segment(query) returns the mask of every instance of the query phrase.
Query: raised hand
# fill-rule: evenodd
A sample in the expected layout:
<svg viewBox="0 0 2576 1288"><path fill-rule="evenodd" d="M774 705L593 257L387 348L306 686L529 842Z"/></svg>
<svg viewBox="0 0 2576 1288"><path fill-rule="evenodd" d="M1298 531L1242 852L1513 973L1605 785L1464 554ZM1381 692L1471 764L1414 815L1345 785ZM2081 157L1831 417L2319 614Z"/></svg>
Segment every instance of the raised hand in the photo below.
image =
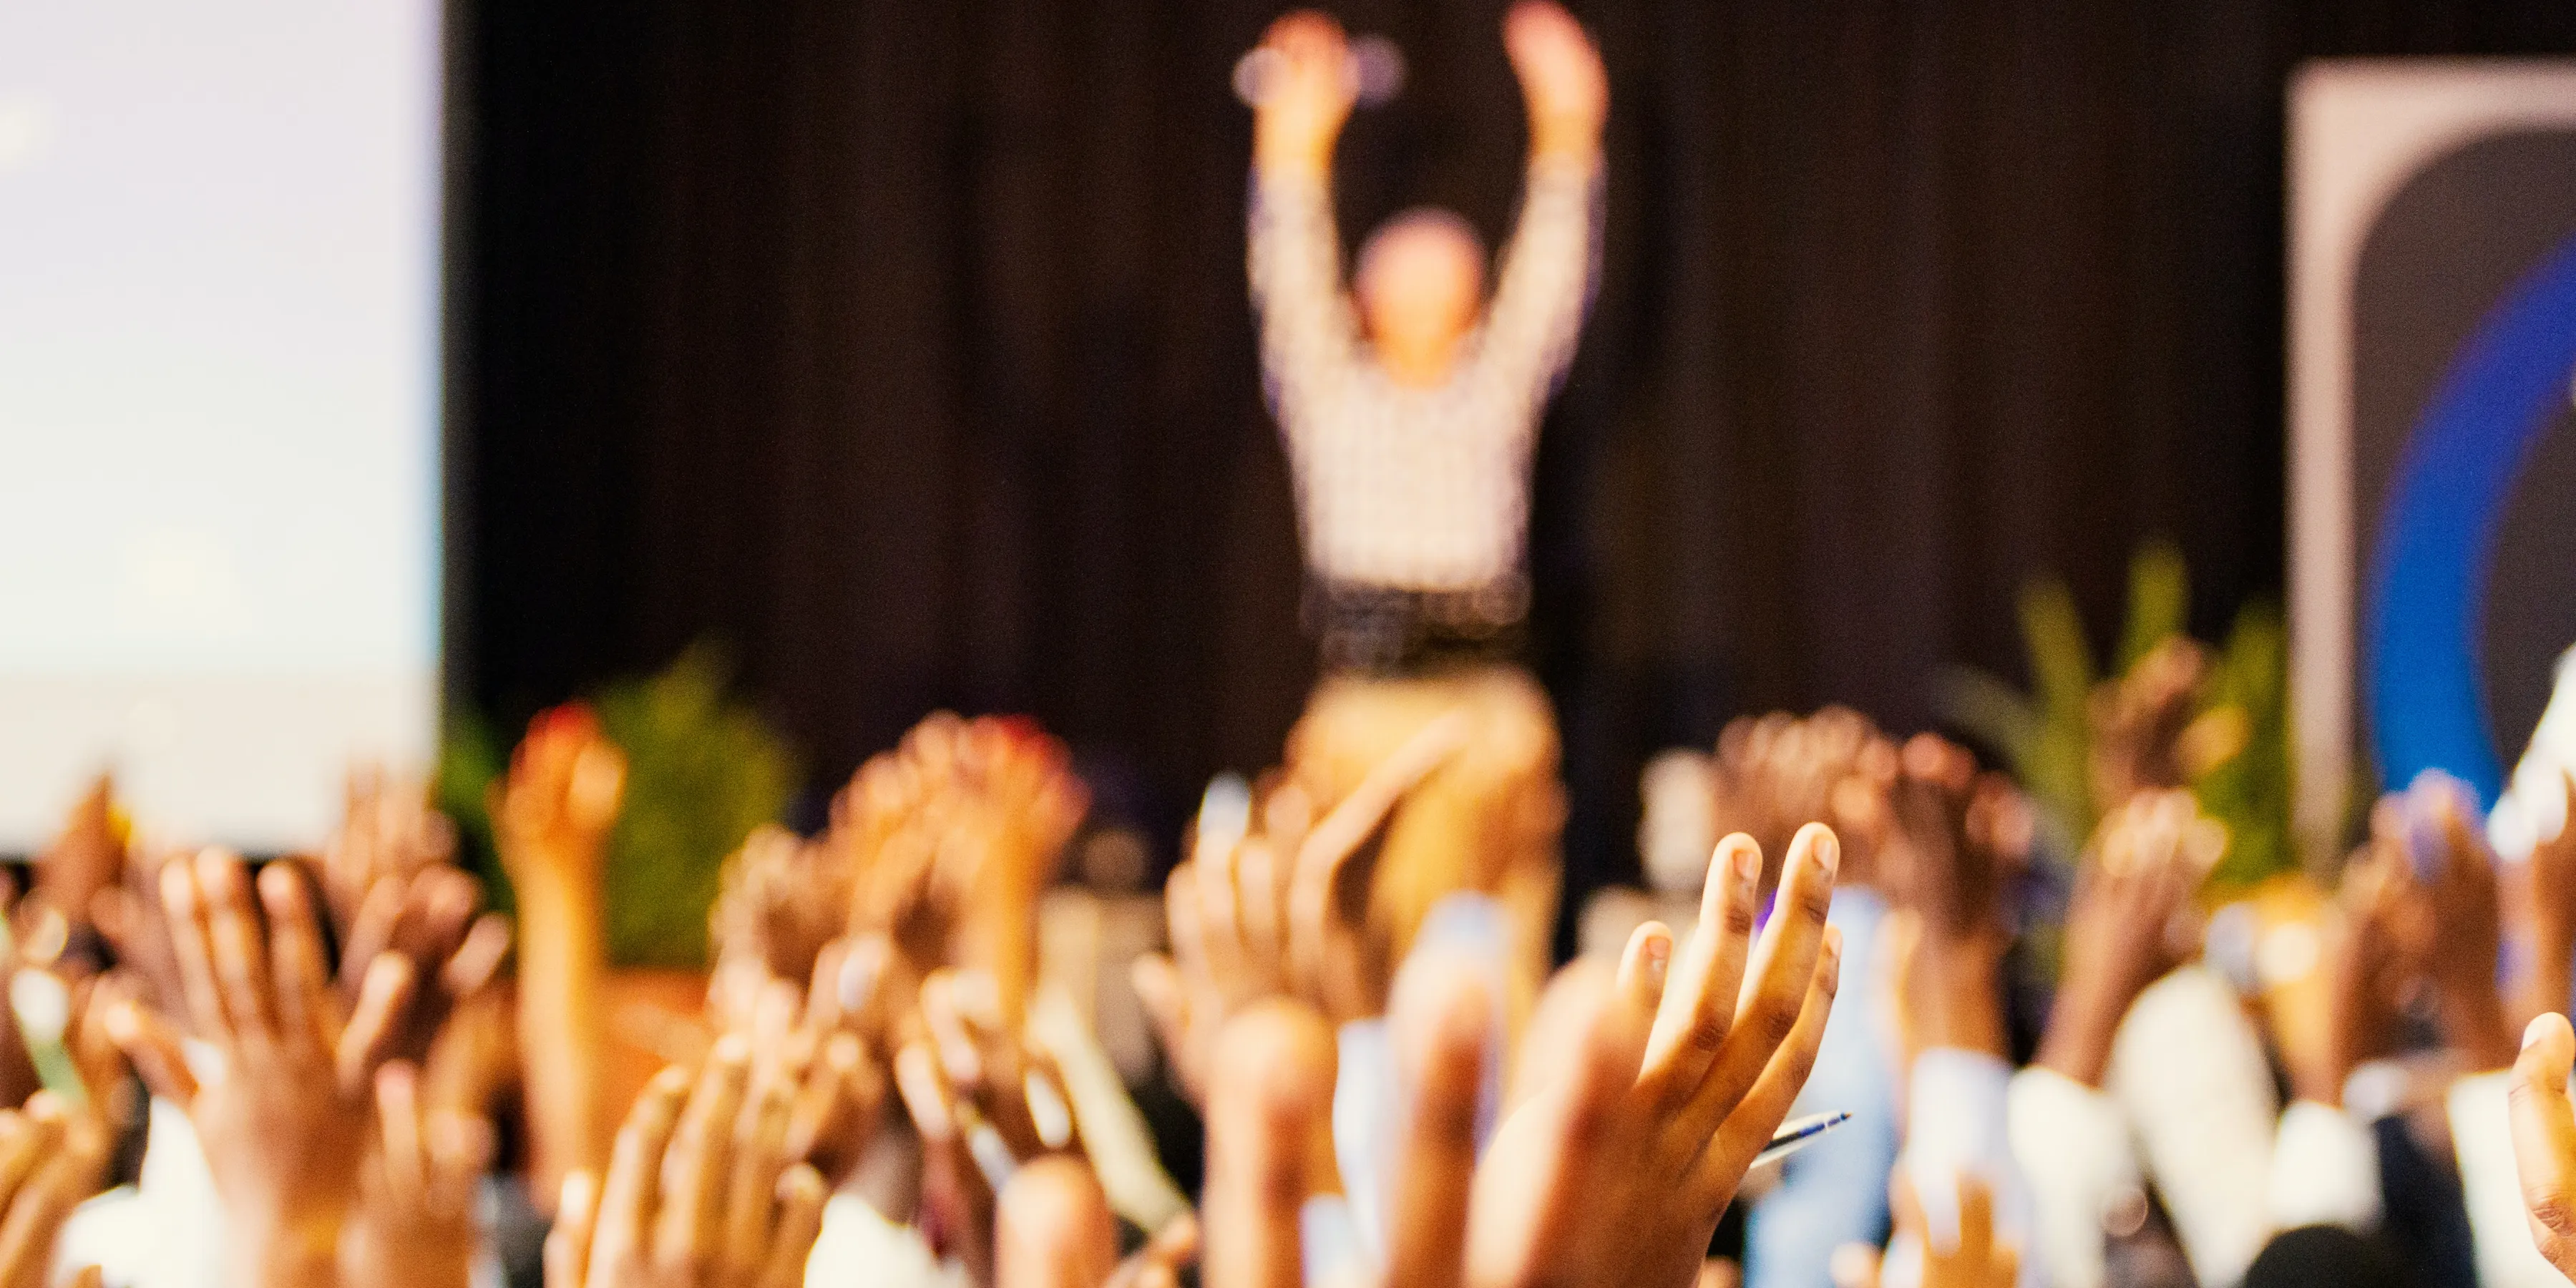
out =
<svg viewBox="0 0 2576 1288"><path fill-rule="evenodd" d="M63 829L36 862L34 888L14 912L22 942L28 945L30 955L45 964L47 945L57 953L73 944L73 932L91 924L98 897L122 876L127 859L128 824L115 802L113 780L102 773L70 812Z"/></svg>
<svg viewBox="0 0 2576 1288"><path fill-rule="evenodd" d="M2503 914L2497 870L2474 800L2463 786L2437 772L2428 772L2406 791L2373 811L2373 828L2381 834L2395 833L2412 861L2406 866L2425 976L2434 988L2439 1023L2446 1039L2481 1069L2501 1069L2515 1061L2516 1042L2499 980Z"/></svg>
<svg viewBox="0 0 2576 1288"><path fill-rule="evenodd" d="M2099 683L2089 698L2087 715L2092 737L2087 766L2088 781L2096 807L2108 813L2139 793L2184 787L2197 767L2212 758L2199 753L2185 733L2194 726L2193 704L2211 664L2206 648L2179 634L2160 641L2123 674Z"/></svg>
<svg viewBox="0 0 2576 1288"><path fill-rule="evenodd" d="M1717 1222L1753 1159L1782 1121L1812 1066L1839 979L1840 933L1827 925L1840 849L1832 830L1812 823L1793 838L1773 914L1757 940L1752 936L1762 855L1748 836L1721 841L1711 865L1697 930L1677 958L1667 929L1652 922L1635 932L1603 1000L1569 1006L1589 1018L1565 1052L1530 1051L1519 1076L1534 1090L1505 1117L1477 1172L1472 1273L1477 1280L1687 1285L1699 1270Z"/></svg>
<svg viewBox="0 0 2576 1288"><path fill-rule="evenodd" d="M2536 842L2526 862L2518 865L2520 898L2508 902L2519 940L2525 949L2526 968L2515 982L2515 1017L2522 1021L2567 1006L2571 988L2576 988L2576 776L2560 774L2566 802L2561 817L2567 820L2555 836Z"/></svg>
<svg viewBox="0 0 2576 1288"><path fill-rule="evenodd" d="M351 768L345 784L343 822L324 849L318 871L335 932L345 939L359 916L362 903L386 878L407 879L424 870L452 865L457 837L452 823L429 805L427 785L388 773L382 766L362 763Z"/></svg>
<svg viewBox="0 0 2576 1288"><path fill-rule="evenodd" d="M2332 920L2326 928L2323 967L2328 1010L2313 1042L2293 1041L2294 1026L2276 1025L2293 1093L2298 1099L2340 1107L2345 1083L2358 1063L2381 1055L2390 1047L2399 1021L2402 992L2417 967L2410 941L2406 857L2402 850L2384 843L2365 844L2346 865Z"/></svg>
<svg viewBox="0 0 2576 1288"><path fill-rule="evenodd" d="M624 754L603 734L596 716L585 706L575 702L547 710L533 719L504 776L491 787L489 805L496 843L516 885L570 881L595 885L622 798L626 769Z"/></svg>
<svg viewBox="0 0 2576 1288"><path fill-rule="evenodd" d="M1880 871L1879 851L1887 848L1894 825L1891 793L1900 771L1899 749L1865 717L1847 708L1827 707L1804 719L1781 712L1730 721L1717 743L1713 782L1718 828L1750 834L1774 861L1784 857L1795 830L1813 820L1831 825L1844 849L1838 875L1843 882L1890 882L1895 875Z"/></svg>
<svg viewBox="0 0 2576 1288"><path fill-rule="evenodd" d="M2065 954L2058 993L2035 1063L2087 1086L2100 1086L2117 1027L2140 992L2190 955L2190 937L2179 924L2191 896L2225 848L2224 827L2200 817L2189 792L2142 793L2105 818L2078 886L2064 932Z"/></svg>
<svg viewBox="0 0 2576 1288"><path fill-rule="evenodd" d="M181 980L188 1031L212 1048L220 1068L200 1084L167 1024L129 1001L113 1003L104 1024L157 1094L184 1106L194 1124L228 1219L236 1282L269 1285L330 1284L340 1231L357 1196L358 1166L367 1145L374 1073L387 1058L416 985L408 960L391 953L375 959L355 1006L345 1011L323 963L319 925L304 878L288 864L271 864L257 878L257 895L267 926L253 910L252 880L237 856L211 850L163 865L159 891Z"/></svg>
<svg viewBox="0 0 2576 1288"><path fill-rule="evenodd" d="M1594 972L1566 971L1541 1010L1564 1019L1537 1029L1558 1036L1523 1059L1539 1087L1511 1111L1480 1161L1475 1128L1498 1000L1483 968L1430 951L1407 966L1391 1012L1407 1103L1390 1215L1387 1283L1395 1288L1522 1283L1682 1287L1697 1279L1715 1223L1750 1161L1776 1128L1810 1067L1834 987L1839 944L1825 924L1834 861L1832 833L1818 826L1799 836L1778 913L1757 947L1748 947L1761 856L1746 837L1721 846L1694 945L1679 963L1671 960L1669 932L1654 924L1639 930L1613 982ZM1312 1009L1273 998L1230 1021L1210 1097L1207 1281L1233 1288L1290 1288L1303 1278L1298 1219L1303 1199L1320 1187L1310 1142L1329 1114L1335 1068L1331 1032Z"/></svg>
<svg viewBox="0 0 2576 1288"><path fill-rule="evenodd" d="M515 752L508 772L489 792L495 842L517 897L520 918L519 1033L525 1059L534 1177L538 1195L555 1195L570 1170L599 1168L616 1112L600 1098L604 1066L605 915L600 875L622 797L626 768L624 754L605 737L594 714L577 703L539 713Z"/></svg>
<svg viewBox="0 0 2576 1288"><path fill-rule="evenodd" d="M772 983L798 983L812 979L827 947L846 933L854 880L850 865L829 845L808 841L781 827L766 824L752 831L725 867L722 889L711 918L717 958L709 1001L722 1023L749 1016L752 1002Z"/></svg>
<svg viewBox="0 0 2576 1288"><path fill-rule="evenodd" d="M818 954L809 987L801 991L779 980L765 986L741 1027L727 1030L746 1033L752 1045L754 1082L776 1078L792 1086L787 1156L813 1164L828 1184L837 1184L855 1168L881 1124L889 1089L885 1061L890 1047L887 1008L882 1001L884 947L880 942L858 941L830 944Z"/></svg>
<svg viewBox="0 0 2576 1288"><path fill-rule="evenodd" d="M544 1255L547 1288L795 1288L803 1283L807 1259L818 1234L827 1190L814 1168L788 1157L787 1140L796 1088L787 1078L754 1079L752 1044L737 1034L720 1040L702 1069L668 1068L647 1085L620 1131L604 1183L585 1170L569 1175Z"/></svg>
<svg viewBox="0 0 2576 1288"><path fill-rule="evenodd" d="M1922 1288L2011 1288L2019 1278L2019 1253L2013 1242L1996 1238L1992 1190L1983 1179L1969 1173L1957 1176L1956 1239L1937 1238L1904 1168L1898 1168L1891 1182L1891 1205L1896 1230L1901 1235L1911 1235L1922 1256L1920 1281Z"/></svg>
<svg viewBox="0 0 2576 1288"><path fill-rule="evenodd" d="M442 863L383 873L356 904L353 922L344 927L339 986L344 1004L354 1005L373 963L389 953L407 960L418 989L393 1040L391 1056L417 1063L427 1059L431 1043L457 1006L490 984L511 945L509 920L498 912L475 916L482 894L479 881L462 870Z"/></svg>
<svg viewBox="0 0 2576 1288"><path fill-rule="evenodd" d="M2576 1281L2576 1109L2571 1109L2567 1088L2576 1057L2576 1036L2564 1015L2546 1012L2528 1025L2514 1070L2509 1102L2511 1138L2531 1233L2541 1254L2562 1274Z"/></svg>
<svg viewBox="0 0 2576 1288"><path fill-rule="evenodd" d="M20 1109L0 1111L0 1288L46 1288L58 1232L74 1207L89 1196L106 1161L104 1137L80 1130L73 1113L52 1092L38 1092ZM89 1269L86 1282L95 1285L95 1268Z"/></svg>
<svg viewBox="0 0 2576 1288"><path fill-rule="evenodd" d="M404 1061L380 1067L374 1081L376 1121L360 1171L360 1200L340 1244L341 1281L356 1288L460 1288L469 1282L476 1235L474 1220L475 1185L492 1160L495 1135L489 1122L460 1112L424 1107L418 1070Z"/></svg>
<svg viewBox="0 0 2576 1288"><path fill-rule="evenodd" d="M1075 1124L1063 1081L1043 1055L1027 1046L1002 1015L994 983L977 972L937 971L921 986L920 1015L925 1031L896 1052L895 1083L924 1151L921 1225L935 1250L960 1256L978 1283L992 1283L997 1194L1023 1162L1076 1148Z"/></svg>
<svg viewBox="0 0 2576 1288"><path fill-rule="evenodd" d="M1227 1017L1259 998L1283 994L1308 1002L1338 1024L1382 1011L1389 979L1384 938L1367 925L1370 870L1363 849L1405 797L1463 747L1471 725L1457 713L1427 724L1317 821L1304 788L1292 781L1279 785L1262 804L1260 829L1241 838L1204 834L1191 859L1176 867L1166 884L1166 908L1175 954L1141 956L1133 968L1134 984L1156 1025L1185 1094L1202 1105L1210 1046Z"/></svg>
<svg viewBox="0 0 2576 1288"><path fill-rule="evenodd" d="M2004 883L2021 861L2027 841L2026 805L2000 776L1979 773L1971 753L1928 733L1907 741L1901 753L1901 771L1885 793L1890 821L1880 848L1879 877L1900 906L1888 924L1896 970L1899 1029L1908 1052L1935 1047L1986 1052L2000 1057L2006 1054L2000 967L2009 944Z"/></svg>
<svg viewBox="0 0 2576 1288"><path fill-rule="evenodd" d="M1342 28L1334 19L1315 10L1298 10L1278 18L1265 33L1261 47L1268 63L1255 116L1255 164L1265 171L1291 170L1319 176L1329 170L1334 144L1356 98L1357 89Z"/></svg>
<svg viewBox="0 0 2576 1288"><path fill-rule="evenodd" d="M1505 15L1503 30L1506 49L1522 87L1530 118L1532 155L1588 159L1596 155L1608 101L1607 79L1598 52L1578 21L1552 0L1518 0Z"/></svg>
<svg viewBox="0 0 2576 1288"><path fill-rule="evenodd" d="M822 845L853 877L848 929L885 937L901 955L891 968L918 978L945 964L979 969L996 979L1006 1014L1016 1019L1035 980L1035 905L1089 803L1061 745L1024 720L935 714L914 728L896 751L871 758L834 801L832 825Z"/></svg>

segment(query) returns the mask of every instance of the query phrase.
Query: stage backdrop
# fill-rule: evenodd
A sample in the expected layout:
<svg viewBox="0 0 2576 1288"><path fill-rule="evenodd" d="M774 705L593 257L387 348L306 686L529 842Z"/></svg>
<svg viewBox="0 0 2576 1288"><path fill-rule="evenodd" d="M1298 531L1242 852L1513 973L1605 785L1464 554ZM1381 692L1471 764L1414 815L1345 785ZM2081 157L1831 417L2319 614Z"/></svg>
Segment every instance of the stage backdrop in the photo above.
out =
<svg viewBox="0 0 2576 1288"><path fill-rule="evenodd" d="M2568 432L2576 357L2576 61L2358 60L2312 65L2293 88L2292 354L2295 704L2303 762L2301 818L2311 836L2331 832L2343 811L2347 764L2391 786L2435 768L2467 780L2490 805L2538 723L2559 654L2576 642L2576 435Z"/></svg>
<svg viewBox="0 0 2576 1288"><path fill-rule="evenodd" d="M1311 680L1288 479L1259 394L1241 260L1248 116L1229 96L1228 71L1278 7L1240 0L461 0L470 200L458 350L450 655L457 690L506 719L602 676L656 666L695 638L729 641L749 687L833 777L935 704L1033 711L1171 812L1216 768L1266 765ZM1570 382L1545 426L1535 501L1536 661L1563 713L1574 799L1568 894L1631 871L1636 768L1657 746L1709 740L1733 712L1844 699L1904 728L1930 718L1929 679L1949 661L2021 673L2011 605L2026 577L2063 573L2106 643L2136 543L2169 533L2192 562L2196 624L2215 634L2246 596L2280 594L2283 562L2283 101L2290 71L2311 55L2576 51L2576 8L2557 0L1861 0L1603 0L1573 6L1602 40L1613 85L1606 271ZM1339 201L1348 238L1413 202L1453 204L1495 239L1508 227L1524 133L1492 2L1342 4L1344 22L1404 46L1412 79L1395 105L1357 114L1342 149Z"/></svg>

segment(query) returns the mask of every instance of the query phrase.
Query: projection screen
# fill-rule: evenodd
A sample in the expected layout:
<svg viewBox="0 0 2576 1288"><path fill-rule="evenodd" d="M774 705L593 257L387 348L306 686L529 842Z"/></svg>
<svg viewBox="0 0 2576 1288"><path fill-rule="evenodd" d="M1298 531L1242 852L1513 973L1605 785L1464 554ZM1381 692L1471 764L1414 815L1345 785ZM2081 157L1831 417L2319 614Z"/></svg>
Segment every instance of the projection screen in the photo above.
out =
<svg viewBox="0 0 2576 1288"><path fill-rule="evenodd" d="M215 5L179 0L0 1L8 37L0 40L0 853L37 850L90 778L112 768L139 824L158 834L269 851L314 844L334 812L343 765L356 754L421 768L434 747L438 608L441 69L439 6L426 0L267 0Z"/></svg>

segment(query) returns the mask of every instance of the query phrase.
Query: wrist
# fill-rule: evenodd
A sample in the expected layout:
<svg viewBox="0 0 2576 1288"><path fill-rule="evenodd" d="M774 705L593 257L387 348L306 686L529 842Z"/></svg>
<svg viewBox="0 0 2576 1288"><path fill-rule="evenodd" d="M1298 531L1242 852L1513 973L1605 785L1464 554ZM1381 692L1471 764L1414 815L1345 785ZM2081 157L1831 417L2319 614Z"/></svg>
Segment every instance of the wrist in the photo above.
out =
<svg viewBox="0 0 2576 1288"><path fill-rule="evenodd" d="M2116 1012L2079 996L2070 998L2063 989L2032 1062L2087 1087L2099 1088L2104 1081L2117 1024Z"/></svg>
<svg viewBox="0 0 2576 1288"><path fill-rule="evenodd" d="M2491 988L2445 997L2442 1006L2448 1038L2480 1072L2511 1067L2520 1047L2500 994Z"/></svg>
<svg viewBox="0 0 2576 1288"><path fill-rule="evenodd" d="M596 866L561 861L549 853L540 861L515 865L511 873L512 891L523 920L575 920L595 915L601 896Z"/></svg>
<svg viewBox="0 0 2576 1288"><path fill-rule="evenodd" d="M1306 142L1257 138L1254 154L1255 166L1265 178L1278 179L1283 178L1313 181L1321 180L1329 173L1331 158L1329 147L1318 147Z"/></svg>
<svg viewBox="0 0 2576 1288"><path fill-rule="evenodd" d="M1935 954L1935 1008L1926 1029L1928 1045L1983 1052L2001 1057L2007 1051L2001 999L2001 975L1998 945L1972 941L1954 941Z"/></svg>
<svg viewBox="0 0 2576 1288"><path fill-rule="evenodd" d="M1587 114L1561 114L1557 115L1534 115L1531 124L1531 155L1533 160L1544 158L1557 161L1590 160L1599 156L1602 121L1600 117Z"/></svg>
<svg viewBox="0 0 2576 1288"><path fill-rule="evenodd" d="M235 1281L245 1288L323 1288L336 1282L339 1235L346 1218L346 1212L305 1210L281 1218L237 1217L232 1223L232 1248L230 1258L235 1269Z"/></svg>
<svg viewBox="0 0 2576 1288"><path fill-rule="evenodd" d="M2333 1108L2341 1108L2344 1085L2349 1075L2349 1060L2312 1062L2304 1068L2294 1064L2289 1071L2292 1096L2294 1100L2311 1102Z"/></svg>

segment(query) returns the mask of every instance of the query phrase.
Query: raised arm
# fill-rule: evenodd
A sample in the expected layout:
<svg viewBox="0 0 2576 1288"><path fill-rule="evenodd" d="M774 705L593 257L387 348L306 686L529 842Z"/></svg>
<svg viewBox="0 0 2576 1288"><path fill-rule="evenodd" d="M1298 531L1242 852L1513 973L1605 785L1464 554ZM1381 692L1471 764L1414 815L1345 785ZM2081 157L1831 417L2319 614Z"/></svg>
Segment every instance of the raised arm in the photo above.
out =
<svg viewBox="0 0 2576 1288"><path fill-rule="evenodd" d="M1478 378L1523 387L1533 401L1544 398L1571 357L1589 295L1597 252L1601 130L1607 107L1606 76L1594 46L1578 22L1550 0L1521 0L1505 16L1505 44L1524 94L1530 118L1531 147L1521 216L1503 257L1480 351Z"/></svg>
<svg viewBox="0 0 2576 1288"><path fill-rule="evenodd" d="M1342 30L1330 17L1311 11L1295 11L1277 20L1265 35L1261 54L1267 59L1255 119L1254 171L1247 238L1251 294L1261 322L1263 364L1273 407L1281 412L1347 368L1357 342L1357 325L1342 286L1339 246L1332 213L1330 175L1334 146L1355 97Z"/></svg>

